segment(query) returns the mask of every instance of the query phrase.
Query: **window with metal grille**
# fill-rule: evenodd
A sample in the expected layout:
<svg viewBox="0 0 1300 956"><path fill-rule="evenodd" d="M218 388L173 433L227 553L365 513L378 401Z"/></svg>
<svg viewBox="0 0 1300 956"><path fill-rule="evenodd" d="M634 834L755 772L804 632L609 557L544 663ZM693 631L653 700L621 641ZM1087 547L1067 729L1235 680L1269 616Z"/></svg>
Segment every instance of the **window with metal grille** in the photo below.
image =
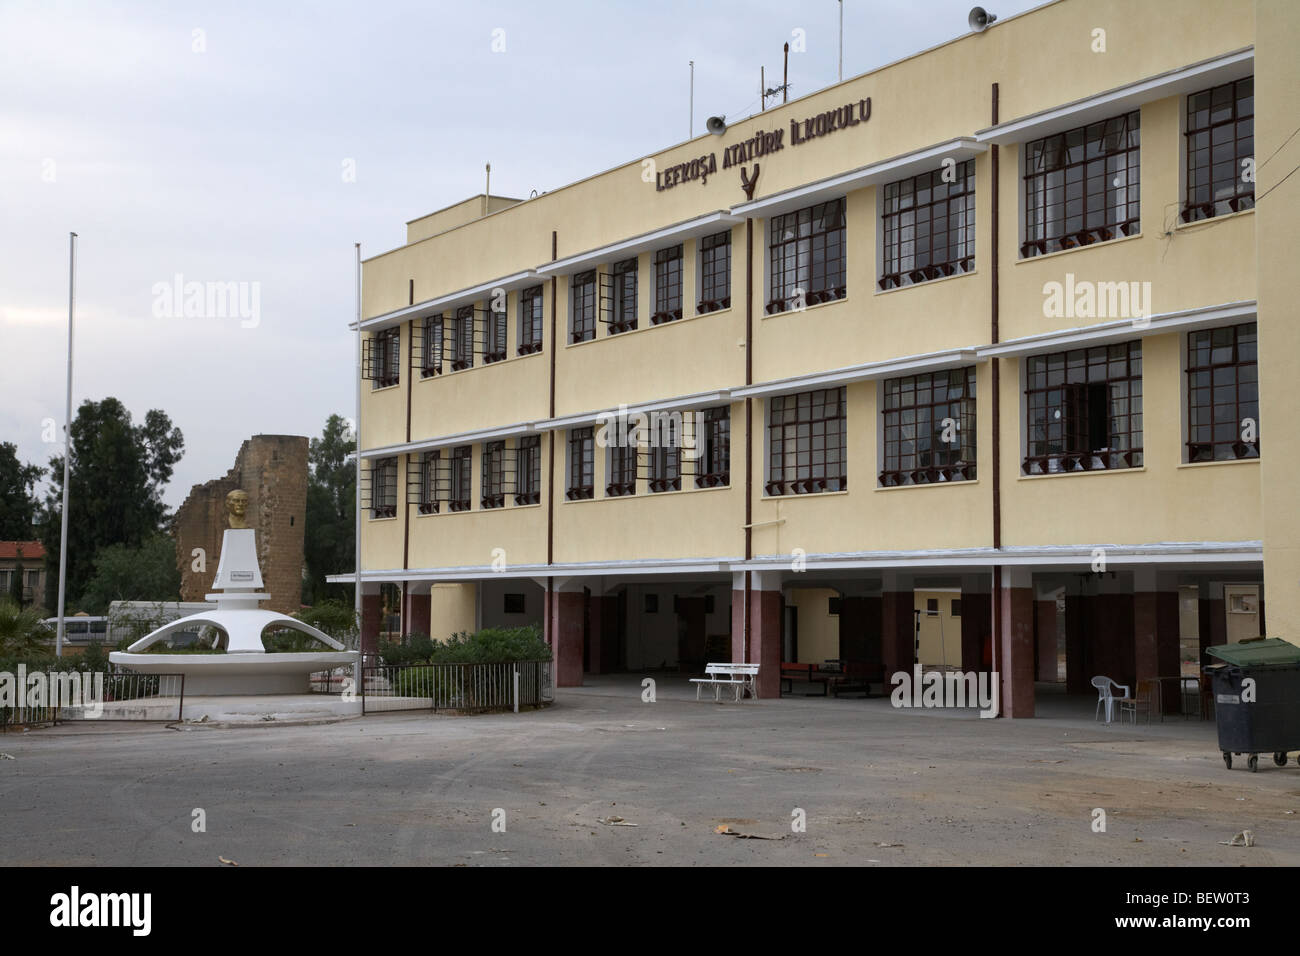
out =
<svg viewBox="0 0 1300 956"><path fill-rule="evenodd" d="M612 444L608 446L607 469L607 482L605 493L607 497L634 495L636 491L636 470L638 447L633 444Z"/></svg>
<svg viewBox="0 0 1300 956"><path fill-rule="evenodd" d="M501 308L498 312L494 307L494 302L489 300L486 326L483 358L484 364L490 364L504 360L507 355L507 312L505 306L505 296L500 296L500 302Z"/></svg>
<svg viewBox="0 0 1300 956"><path fill-rule="evenodd" d="M703 488L729 485L729 468L730 408L723 406L704 410L695 417L700 432L695 439L703 444L698 450L699 455L695 480L696 487Z"/></svg>
<svg viewBox="0 0 1300 956"><path fill-rule="evenodd" d="M515 505L536 504L540 502L540 436L520 436L517 446Z"/></svg>
<svg viewBox="0 0 1300 956"><path fill-rule="evenodd" d="M439 484L441 461L440 451L426 451L421 455L419 463L417 508L420 514L439 513Z"/></svg>
<svg viewBox="0 0 1300 956"><path fill-rule="evenodd" d="M481 507L485 509L502 508L505 503L504 475L506 450L504 441L486 442L483 447L481 466Z"/></svg>
<svg viewBox="0 0 1300 956"><path fill-rule="evenodd" d="M1259 458L1259 415L1257 329L1256 322L1239 325L1189 333L1187 378L1188 412L1187 462Z"/></svg>
<svg viewBox="0 0 1300 956"><path fill-rule="evenodd" d="M844 298L846 294L845 200L837 199L770 219L769 252L770 299L765 310L770 314Z"/></svg>
<svg viewBox="0 0 1300 956"><path fill-rule="evenodd" d="M448 503L449 511L457 512L470 510L471 505L472 459L472 446L460 446L451 450L450 469L450 491Z"/></svg>
<svg viewBox="0 0 1300 956"><path fill-rule="evenodd" d="M458 308L454 319L444 333L446 349L451 353L451 367L453 371L467 369L473 367L475 326L474 317L474 309L472 305Z"/></svg>
<svg viewBox="0 0 1300 956"><path fill-rule="evenodd" d="M846 424L845 389L842 387L774 397L769 400L769 470L765 489L768 495L802 494L845 490L847 486L846 463Z"/></svg>
<svg viewBox="0 0 1300 956"><path fill-rule="evenodd" d="M700 298L697 308L698 313L706 313L730 307L731 249L731 231L727 230L716 234L704 237L700 240L699 249L701 275Z"/></svg>
<svg viewBox="0 0 1300 956"><path fill-rule="evenodd" d="M442 373L443 367L443 341L444 318L442 314L424 318L422 328L422 337L423 349L421 375L425 378Z"/></svg>
<svg viewBox="0 0 1300 956"><path fill-rule="evenodd" d="M612 309L609 325L609 335L637 329L638 268L637 259L631 258L614 264L612 274Z"/></svg>
<svg viewBox="0 0 1300 956"><path fill-rule="evenodd" d="M1253 164L1253 76L1190 95L1187 99L1186 131L1187 197L1181 216L1185 223L1254 207L1254 177L1244 175Z"/></svg>
<svg viewBox="0 0 1300 956"><path fill-rule="evenodd" d="M1139 212L1140 114L1135 111L1031 142L1025 145L1024 176L1025 230L1020 256L1031 257L1091 244L1137 233L1140 228Z"/></svg>
<svg viewBox="0 0 1300 956"><path fill-rule="evenodd" d="M594 432L592 427L570 429L568 439L568 485L565 497L571 500L592 498L594 491Z"/></svg>
<svg viewBox="0 0 1300 956"><path fill-rule="evenodd" d="M884 240L882 275L877 284L882 290L919 283L928 280L971 271L974 267L975 243L975 163L974 159L887 185L884 189L882 221Z"/></svg>
<svg viewBox="0 0 1300 956"><path fill-rule="evenodd" d="M655 312L651 318L652 324L660 324L682 318L682 278L683 246L679 245L657 251L654 257L655 281Z"/></svg>
<svg viewBox="0 0 1300 956"><path fill-rule="evenodd" d="M400 326L373 333L365 342L363 353L363 378L371 380L373 389L397 385L400 381Z"/></svg>
<svg viewBox="0 0 1300 956"><path fill-rule="evenodd" d="M1026 364L1027 455L1021 468L1025 475L1061 473L1141 467L1143 463L1141 342L1130 342L1030 357Z"/></svg>
<svg viewBox="0 0 1300 956"><path fill-rule="evenodd" d="M397 508L397 484L398 462L396 457L374 460L372 465L371 482L371 511L374 518L396 517Z"/></svg>
<svg viewBox="0 0 1300 956"><path fill-rule="evenodd" d="M649 431L649 478L648 487L650 492L661 492L681 489L683 422L679 413L653 415Z"/></svg>
<svg viewBox="0 0 1300 956"><path fill-rule="evenodd" d="M572 281L572 311L571 342L576 343L587 341L595 338L598 298L597 273L594 270L576 274Z"/></svg>
<svg viewBox="0 0 1300 956"><path fill-rule="evenodd" d="M973 480L976 476L975 367L967 367L888 380L883 383L883 466L877 482L881 487L889 487L950 481Z"/></svg>
<svg viewBox="0 0 1300 956"><path fill-rule="evenodd" d="M544 298L542 285L525 288L521 293L519 303L519 343L516 354L523 355L531 354L541 351L543 339Z"/></svg>

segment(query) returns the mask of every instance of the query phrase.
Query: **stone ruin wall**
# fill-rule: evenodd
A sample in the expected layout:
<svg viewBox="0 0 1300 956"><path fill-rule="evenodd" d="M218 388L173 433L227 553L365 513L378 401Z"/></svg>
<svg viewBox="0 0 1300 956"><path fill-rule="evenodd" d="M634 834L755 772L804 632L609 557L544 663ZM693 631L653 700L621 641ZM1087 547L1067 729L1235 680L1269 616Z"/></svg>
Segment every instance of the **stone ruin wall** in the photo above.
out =
<svg viewBox="0 0 1300 956"><path fill-rule="evenodd" d="M225 476L193 487L176 514L172 527L177 563L182 578L181 601L203 601L215 577L226 520L225 499L230 490L241 489L248 494L247 525L256 531L257 548L265 589L272 597L260 606L283 613L293 613L300 609L304 555L304 528L308 474L308 438L299 436L256 435L242 443L233 467ZM206 555L204 571L194 571L193 549L202 547Z"/></svg>

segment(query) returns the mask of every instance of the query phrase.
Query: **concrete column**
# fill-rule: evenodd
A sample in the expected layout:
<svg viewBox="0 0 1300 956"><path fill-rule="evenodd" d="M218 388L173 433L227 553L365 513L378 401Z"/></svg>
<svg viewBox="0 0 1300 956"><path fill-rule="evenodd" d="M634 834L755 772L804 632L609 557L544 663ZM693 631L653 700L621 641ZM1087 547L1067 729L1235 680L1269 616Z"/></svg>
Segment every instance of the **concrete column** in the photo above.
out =
<svg viewBox="0 0 1300 956"><path fill-rule="evenodd" d="M361 649L363 656L369 657L378 653L378 639L380 630L382 614L381 597L376 587L374 593L367 593L363 591L362 597L361 620Z"/></svg>
<svg viewBox="0 0 1300 956"><path fill-rule="evenodd" d="M745 640L745 605L744 572L733 575L732 615L732 661L759 663L759 673L757 682L758 698L779 698L781 651L781 583L779 574L770 572L754 572L750 591L748 647Z"/></svg>
<svg viewBox="0 0 1300 956"><path fill-rule="evenodd" d="M1090 613L1092 598L1081 594L1067 594L1065 600L1066 674L1066 689L1068 694L1081 694L1096 693L1091 689L1090 680L1095 675L1088 673L1088 657L1086 645L1086 617Z"/></svg>
<svg viewBox="0 0 1300 956"><path fill-rule="evenodd" d="M910 579L887 571L883 577L881 604L881 644L886 683L888 684L893 674L900 672L911 673L915 660L915 630L914 597Z"/></svg>
<svg viewBox="0 0 1300 956"><path fill-rule="evenodd" d="M1052 683L1057 680L1057 615L1056 602L1054 598L1050 600L1034 600L1033 605L1037 667L1036 680Z"/></svg>
<svg viewBox="0 0 1300 956"><path fill-rule="evenodd" d="M563 687L581 686L583 681L585 617L585 595L581 589L557 589L551 592L550 609L551 616L549 632L551 636L556 686Z"/></svg>
<svg viewBox="0 0 1300 956"><path fill-rule="evenodd" d="M843 660L857 662L874 662L878 656L878 649L873 655L869 643L869 630L867 621L868 599L864 596L855 596L843 595L840 602L839 629L839 657Z"/></svg>
<svg viewBox="0 0 1300 956"><path fill-rule="evenodd" d="M991 666L991 647L989 643L991 632L991 597L990 593L970 591L964 588L962 594L962 614L961 625L962 647L962 670L966 672L987 671Z"/></svg>
<svg viewBox="0 0 1300 956"><path fill-rule="evenodd" d="M1034 716L1033 591L1031 570L1017 566L1003 566L1001 574L1000 633L994 636L998 644L998 664L1000 671L1000 711L1002 716L1029 718Z"/></svg>
<svg viewBox="0 0 1300 956"><path fill-rule="evenodd" d="M406 606L403 618L407 625L406 630L406 635L420 634L431 635L431 597L426 585L418 585L408 583L404 591L404 599ZM418 594L415 588L421 588Z"/></svg>

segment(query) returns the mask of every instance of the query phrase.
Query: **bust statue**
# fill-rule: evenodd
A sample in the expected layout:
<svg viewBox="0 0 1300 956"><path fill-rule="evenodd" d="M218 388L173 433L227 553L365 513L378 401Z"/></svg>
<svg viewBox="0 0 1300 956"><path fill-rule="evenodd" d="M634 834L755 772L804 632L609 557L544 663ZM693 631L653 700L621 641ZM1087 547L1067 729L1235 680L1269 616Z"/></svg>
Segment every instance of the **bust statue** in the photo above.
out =
<svg viewBox="0 0 1300 956"><path fill-rule="evenodd" d="M227 521L228 527L232 529L244 529L248 527L246 516L248 501L248 493L242 490L237 489L228 493L225 499L226 503Z"/></svg>

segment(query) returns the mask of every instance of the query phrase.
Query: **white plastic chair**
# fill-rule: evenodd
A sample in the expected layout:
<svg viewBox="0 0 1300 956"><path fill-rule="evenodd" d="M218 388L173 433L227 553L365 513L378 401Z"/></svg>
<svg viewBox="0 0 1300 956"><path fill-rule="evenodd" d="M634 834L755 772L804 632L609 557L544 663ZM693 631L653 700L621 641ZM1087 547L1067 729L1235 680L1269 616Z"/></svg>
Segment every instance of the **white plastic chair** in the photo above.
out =
<svg viewBox="0 0 1300 956"><path fill-rule="evenodd" d="M1106 676L1095 676L1090 682L1099 692L1099 698L1094 720L1099 718L1103 702L1105 706L1105 721L1108 725L1113 719L1113 709L1115 701L1129 696L1129 686L1121 685ZM1113 694L1114 689L1122 690L1123 694L1118 697Z"/></svg>

